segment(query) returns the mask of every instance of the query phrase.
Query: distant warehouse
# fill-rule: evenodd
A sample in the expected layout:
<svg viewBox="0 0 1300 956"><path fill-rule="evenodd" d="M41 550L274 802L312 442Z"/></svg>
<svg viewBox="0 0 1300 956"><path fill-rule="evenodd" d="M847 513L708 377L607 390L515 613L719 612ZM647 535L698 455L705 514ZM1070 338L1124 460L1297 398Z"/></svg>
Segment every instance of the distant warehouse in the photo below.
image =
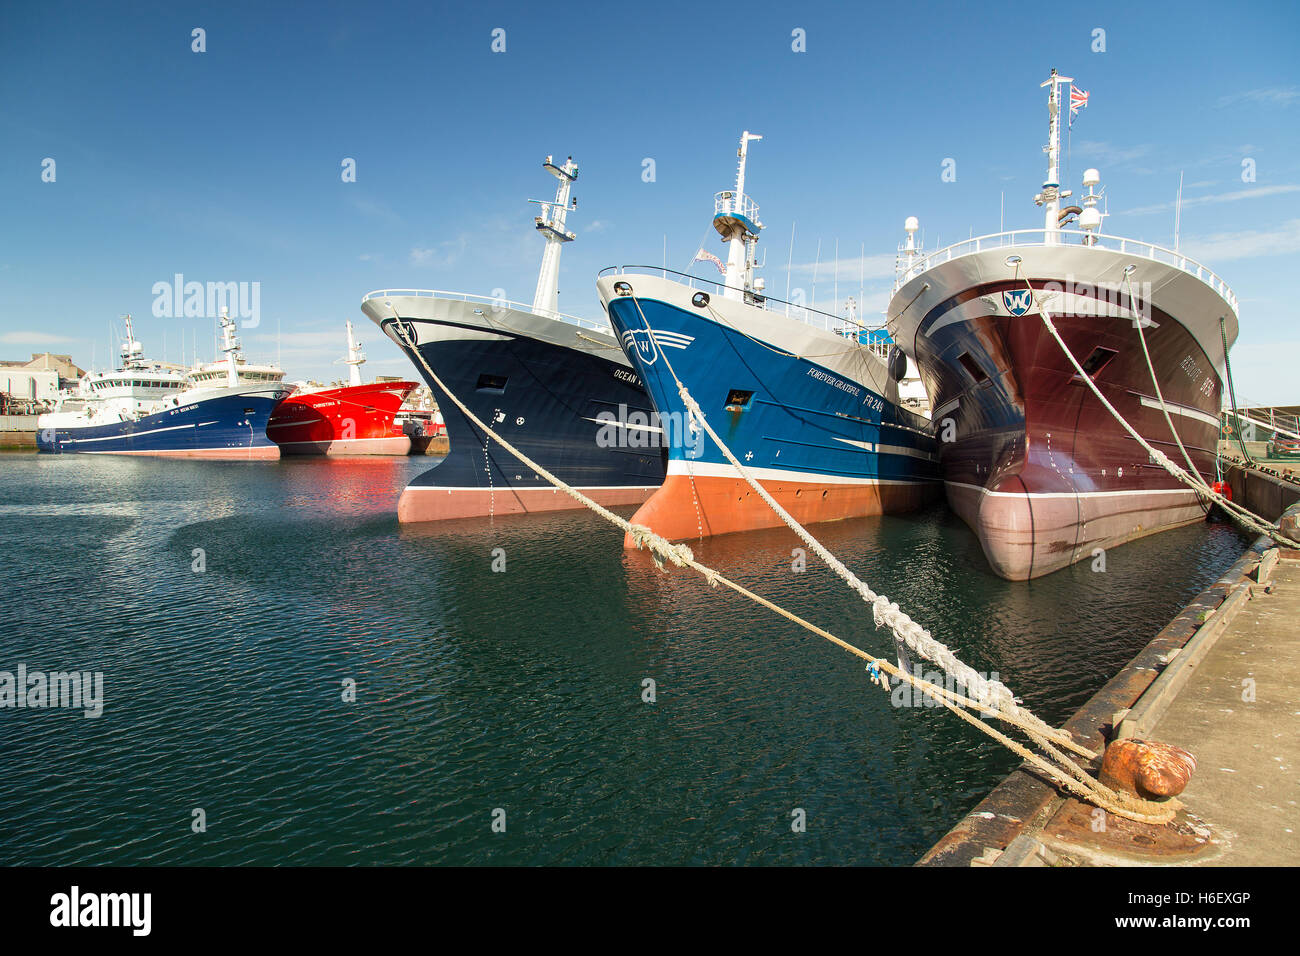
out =
<svg viewBox="0 0 1300 956"><path fill-rule="evenodd" d="M0 390L11 402L53 402L60 388L73 386L84 374L83 370L71 362L70 356L47 353L34 353L29 361L0 361Z"/></svg>

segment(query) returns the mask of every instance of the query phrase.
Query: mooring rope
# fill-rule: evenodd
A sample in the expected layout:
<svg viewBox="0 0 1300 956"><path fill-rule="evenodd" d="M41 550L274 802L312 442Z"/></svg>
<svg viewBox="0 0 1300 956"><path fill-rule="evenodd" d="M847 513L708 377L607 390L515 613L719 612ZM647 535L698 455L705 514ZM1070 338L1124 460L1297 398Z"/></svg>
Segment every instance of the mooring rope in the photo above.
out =
<svg viewBox="0 0 1300 956"><path fill-rule="evenodd" d="M1004 685L979 679L972 684L989 692L996 685L1005 694L990 705L988 695L980 700L969 695L973 686L963 683L967 696L916 677L882 658L878 658L753 592L698 561L687 544L675 545L645 526L632 524L556 477L501 436L475 415L442 381L421 354L394 311L396 333L435 383L471 422L538 475L625 532L639 549L647 549L661 570L665 560L678 567L689 567L701 574L713 588L721 584L867 662L869 673L881 671L905 681L1005 746L1065 790L1114 814L1143 823L1164 824L1171 821L1182 804L1173 799L1157 803L1105 787L1057 747L1064 747L1089 760L1096 760L1099 755L1074 741L1067 732L1050 727L1025 709L1019 708ZM877 625L901 626L904 621L926 638L920 645L964 669L955 656L881 595L873 597L873 615ZM1057 762L1058 767L988 724L971 716L966 707L1016 726ZM818 551L834 558L787 514L787 518ZM716 442L720 441L699 412L700 421ZM738 469L745 472L724 445L719 444ZM682 385L682 390L696 412L699 408ZM779 515L785 511L775 504Z"/></svg>
<svg viewBox="0 0 1300 956"><path fill-rule="evenodd" d="M1162 389L1156 374L1145 337L1144 324L1136 308L1131 283L1131 276L1126 274L1125 281L1129 295L1130 312L1134 315L1133 321L1139 333L1139 337L1146 363L1157 399L1160 403L1162 414L1179 449L1188 467L1189 474L1198 480L1201 485L1208 488L1208 484L1204 480L1192 460L1174 425L1163 395Z"/></svg>
<svg viewBox="0 0 1300 956"><path fill-rule="evenodd" d="M1237 407L1233 377L1231 371L1226 334L1226 326L1225 319L1221 315L1219 322L1225 362L1225 375L1228 381L1229 391L1233 414L1236 424L1234 431L1245 462L1249 466L1253 467L1255 463L1246 448L1242 434L1241 417Z"/></svg>
<svg viewBox="0 0 1300 956"><path fill-rule="evenodd" d="M1041 299L1026 278L1026 286L1044 324L1082 380L1116 420L1141 446L1162 467L1171 475L1217 503L1230 515L1249 528L1270 538L1291 549L1300 549L1300 544L1291 540L1280 531L1278 525L1270 523L1242 506L1238 505L1206 485L1199 475L1193 478L1161 451L1155 448L1140 435L1104 395L1062 338Z"/></svg>
<svg viewBox="0 0 1300 956"><path fill-rule="evenodd" d="M956 658L955 654L914 621L886 597L875 592L832 554L776 501L736 457L712 428L702 410L678 376L668 356L660 349L660 354L692 419L698 422L738 473L783 522L793 531L843 580L871 606L876 626L888 626L895 636L923 657L938 665L959 683L978 696L1012 712L1017 712L1017 700L1008 688L1000 682L987 680ZM653 331L635 295L629 295L645 327L653 339ZM1042 722L1038 732L1059 738L1062 732Z"/></svg>
<svg viewBox="0 0 1300 956"><path fill-rule="evenodd" d="M667 355L660 348L659 353L678 388L679 394L693 419L697 421L736 470L773 511L840 577L872 606L874 620L877 626L887 625L896 638L925 658L937 664L968 691L975 690L984 701L992 701L991 714L1016 725L1068 770L1075 782L1063 784L1077 792L1081 786L1094 796L1091 802L1137 819L1164 822L1172 819L1176 808L1153 803L1105 788L1052 744L1071 750L1091 760L1097 757L1095 753L1077 744L1067 732L1053 728L1031 713L1018 707L1018 701L1002 683L987 680L956 658L955 654L883 595L877 594L832 554L777 502L740 462L712 428L702 410L680 379ZM636 296L628 293L647 331L653 341L653 331ZM1015 743L991 728L985 728L1006 743ZM881 663L879 668L892 672L899 670ZM1017 745L1011 748L1019 753L1024 749ZM1042 761L1030 760L1037 766Z"/></svg>

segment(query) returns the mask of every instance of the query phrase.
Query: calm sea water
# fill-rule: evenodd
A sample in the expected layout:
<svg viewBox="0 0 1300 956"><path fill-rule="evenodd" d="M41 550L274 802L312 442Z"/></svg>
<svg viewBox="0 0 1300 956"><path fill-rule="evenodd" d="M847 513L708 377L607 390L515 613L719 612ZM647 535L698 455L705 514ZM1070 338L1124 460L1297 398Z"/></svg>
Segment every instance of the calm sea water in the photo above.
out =
<svg viewBox="0 0 1300 956"><path fill-rule="evenodd" d="M1015 765L1017 759L940 709L894 708L855 659L686 571L659 572L645 554L624 552L619 534L588 513L411 527L395 522L397 493L434 459L223 463L100 457L0 455L0 551L5 557L0 669L103 671L105 710L98 720L65 710L0 710L0 747L7 783L0 791L0 864L564 864L911 863ZM1112 550L1105 574L1082 564L1031 583L1007 583L990 574L974 536L942 506L920 514L817 526L825 544L982 671L994 671L1047 720L1065 719L1239 554L1246 540L1227 525L1200 524ZM739 581L873 652L889 651L863 603L814 560L802 575L791 571L794 536L776 530L704 542L695 552ZM794 809L806 812L806 833L791 831ZM644 679L656 681L657 702L642 701ZM356 681L356 702L343 701L343 681ZM191 828L197 807L206 815L206 833ZM505 572L493 572L494 549L504 549ZM494 810L504 810L505 833L493 832Z"/></svg>

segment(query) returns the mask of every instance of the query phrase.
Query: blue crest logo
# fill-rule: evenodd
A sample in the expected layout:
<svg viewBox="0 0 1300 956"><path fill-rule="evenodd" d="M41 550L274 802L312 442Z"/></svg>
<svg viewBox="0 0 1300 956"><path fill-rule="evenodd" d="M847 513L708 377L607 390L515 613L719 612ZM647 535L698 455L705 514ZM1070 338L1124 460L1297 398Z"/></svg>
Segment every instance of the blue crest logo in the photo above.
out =
<svg viewBox="0 0 1300 956"><path fill-rule="evenodd" d="M1006 291L1002 293L1004 306L1011 315L1018 317L1027 313L1032 307L1032 295L1029 289Z"/></svg>
<svg viewBox="0 0 1300 956"><path fill-rule="evenodd" d="M418 336L414 325L408 319L396 318L385 324L385 331L400 345L405 346L418 344Z"/></svg>
<svg viewBox="0 0 1300 956"><path fill-rule="evenodd" d="M658 350L649 328L640 329L630 329L623 333L622 338L629 351L634 351L645 366L653 365L658 356Z"/></svg>

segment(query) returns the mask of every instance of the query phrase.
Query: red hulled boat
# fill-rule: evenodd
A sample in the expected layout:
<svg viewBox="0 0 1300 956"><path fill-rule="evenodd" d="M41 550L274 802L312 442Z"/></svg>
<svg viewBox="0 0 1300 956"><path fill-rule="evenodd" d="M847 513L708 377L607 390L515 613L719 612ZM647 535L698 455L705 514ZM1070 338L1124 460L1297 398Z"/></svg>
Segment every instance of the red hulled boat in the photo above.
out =
<svg viewBox="0 0 1300 956"><path fill-rule="evenodd" d="M352 325L347 322L348 358L344 360L350 367L350 385L300 390L278 407L267 424L267 434L279 447L282 455L366 455L403 456L409 453L412 440L394 420L399 408L418 383L410 381L393 381L362 384L359 369L365 360L360 344L354 341Z"/></svg>

